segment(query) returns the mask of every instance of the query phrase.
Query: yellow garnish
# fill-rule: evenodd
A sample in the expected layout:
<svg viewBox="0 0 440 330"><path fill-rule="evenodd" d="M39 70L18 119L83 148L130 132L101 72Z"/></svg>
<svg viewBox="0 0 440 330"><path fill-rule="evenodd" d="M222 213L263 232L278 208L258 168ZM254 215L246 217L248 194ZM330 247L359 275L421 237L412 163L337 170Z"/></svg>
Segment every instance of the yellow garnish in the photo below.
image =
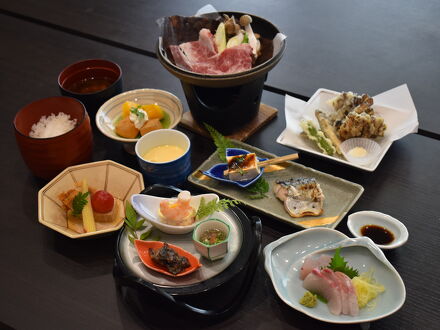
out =
<svg viewBox="0 0 440 330"><path fill-rule="evenodd" d="M356 291L357 298L359 307L362 308L368 305L370 307L374 307L374 304L371 304L370 301L377 297L378 294L385 291L385 287L381 284L377 283L373 277L373 271L369 271L371 272L361 274L361 275L353 278L352 281L354 287Z"/></svg>
<svg viewBox="0 0 440 330"><path fill-rule="evenodd" d="M157 119L161 120L164 116L164 114L163 110L159 105L155 104L147 104L145 105L141 105L141 108L146 111L147 114L149 119Z"/></svg>
<svg viewBox="0 0 440 330"><path fill-rule="evenodd" d="M138 107L138 104L134 102L130 101L127 101L122 104L122 117L124 118L129 117L131 108L135 108Z"/></svg>

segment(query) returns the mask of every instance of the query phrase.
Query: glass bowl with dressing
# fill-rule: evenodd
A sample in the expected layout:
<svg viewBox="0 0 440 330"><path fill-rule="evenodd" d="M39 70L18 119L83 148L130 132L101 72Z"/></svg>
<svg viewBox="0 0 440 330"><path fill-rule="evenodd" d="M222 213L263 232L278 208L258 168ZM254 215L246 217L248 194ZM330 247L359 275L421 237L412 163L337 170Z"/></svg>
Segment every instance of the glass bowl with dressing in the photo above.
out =
<svg viewBox="0 0 440 330"><path fill-rule="evenodd" d="M352 138L348 139L341 143L340 148L344 156L348 161L358 165L366 165L370 163L380 154L381 148L379 144L371 139L365 138Z"/></svg>

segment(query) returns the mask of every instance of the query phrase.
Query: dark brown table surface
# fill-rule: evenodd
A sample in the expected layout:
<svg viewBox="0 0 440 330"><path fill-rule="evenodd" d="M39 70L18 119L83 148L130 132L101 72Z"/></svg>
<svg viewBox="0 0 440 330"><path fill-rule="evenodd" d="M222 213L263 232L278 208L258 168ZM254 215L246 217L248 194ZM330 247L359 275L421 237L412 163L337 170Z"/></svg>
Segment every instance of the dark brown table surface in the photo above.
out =
<svg viewBox="0 0 440 330"><path fill-rule="evenodd" d="M0 14L2 49L0 53L0 90L3 118L0 122L2 186L1 192L2 226L0 233L0 325L23 329L100 329L187 328L240 329L247 328L270 329L347 328L360 329L359 325L339 326L316 321L290 308L278 298L264 269L262 256L250 289L237 313L218 320L211 320L184 313L171 313L166 306L159 306L145 296L140 315L131 303L117 294L112 273L116 235L85 241L71 240L39 224L37 217L37 192L45 183L33 176L25 166L17 149L11 123L18 109L33 100L59 94L56 81L58 73L64 66L83 58L104 57L117 61L124 71L124 90L147 87L165 89L179 96L186 105L179 82L161 67L158 61L141 53L81 35L4 13ZM302 153L297 162L363 185L366 191L350 211L373 210L387 213L401 220L408 228L410 235L408 244L385 254L404 279L407 291L406 302L398 312L384 319L371 323L370 329L435 329L440 324L438 274L440 270L439 187L440 141L414 133L394 143L375 172L369 173L340 165ZM100 8L108 26L114 24L114 37L121 42L132 33L141 37L142 29L131 23L122 24L113 6L92 2L80 8L75 2L7 3L2 1L1 7L15 10L24 15L35 14L39 19L51 22L58 16L55 23L80 26L89 34L101 38L106 25L87 25L80 15L83 8L99 17L94 8ZM285 127L283 95L265 91L262 101L281 110L277 117L246 142L278 155L290 154L293 150L278 144L274 141ZM95 147L93 160L110 159L139 170L135 158L127 154L118 143L110 140L95 130ZM290 70L284 58L285 68L270 73L271 84L308 96L322 84L317 76L306 78L317 85L311 89L297 80L288 85L283 80L283 70ZM137 21L149 10L162 15L174 13L171 1L142 3L124 2ZM299 229L261 215L263 226L263 245ZM215 150L211 141L180 128L190 137L194 149L192 163L194 169ZM193 0L183 13L189 14L202 3ZM348 234L345 218L336 229ZM434 106L437 95L430 95L427 102ZM262 17L264 13L264 5L255 5ZM287 5L280 0L278 10ZM236 10L245 10L241 3ZM390 72L400 73L397 67ZM377 87L370 81L371 90ZM144 31L146 41L150 34ZM254 214L245 208L247 215ZM290 25L285 21L284 30Z"/></svg>
<svg viewBox="0 0 440 330"><path fill-rule="evenodd" d="M282 60L269 75L266 88L310 96L319 88L326 88L338 91L353 91L375 95L405 83L408 85L418 110L421 133L440 138L440 117L437 111L440 98L438 91L440 87L440 66L437 61L440 50L440 3L435 0L418 1L344 0L327 1L323 0L299 1L280 0L272 2L249 0L236 1L228 0L215 0L210 2L219 10L227 10L247 12L263 17L272 22L288 37L286 52ZM202 0L181 1L171 0L151 1L130 0L86 1L51 0L38 1L28 0L15 1L0 0L0 10L8 14L66 30L141 53L154 56L158 30L156 24L156 18L178 14L191 16L208 2Z"/></svg>

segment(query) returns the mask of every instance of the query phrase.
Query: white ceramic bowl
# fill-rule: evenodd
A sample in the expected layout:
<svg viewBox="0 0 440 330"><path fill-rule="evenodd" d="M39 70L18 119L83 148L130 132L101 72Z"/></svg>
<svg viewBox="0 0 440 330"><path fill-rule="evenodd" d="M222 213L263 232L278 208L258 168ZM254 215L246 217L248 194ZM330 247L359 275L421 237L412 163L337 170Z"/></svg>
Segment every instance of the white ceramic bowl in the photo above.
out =
<svg viewBox="0 0 440 330"><path fill-rule="evenodd" d="M40 223L68 237L76 239L77 238L93 237L119 230L124 224L123 218L125 217L125 202L130 199L131 195L136 194L144 189L144 183L142 174L130 168L109 160L83 164L66 168L38 192L38 217ZM67 227L67 215L58 196L61 193L74 188L76 183L80 182L84 179L87 180L89 187L98 190L105 190L112 194L118 201L120 205L119 212L119 217L113 222L96 222L96 231L85 233L79 233Z"/></svg>
<svg viewBox="0 0 440 330"><path fill-rule="evenodd" d="M134 154L134 146L138 139L130 139L121 137L115 133L115 121L118 119L122 112L122 104L127 101L132 101L139 104L152 104L157 103L170 117L170 124L168 128L174 128L181 120L183 112L183 107L181 101L174 95L166 91L154 89L138 89L125 92L115 96L103 104L96 113L96 124L98 128L103 134L112 139L124 143L124 148L130 153Z"/></svg>
<svg viewBox="0 0 440 330"><path fill-rule="evenodd" d="M352 138L348 139L341 143L340 148L345 158L349 161L355 164L360 165L365 165L369 164L378 157L379 153L380 155L381 148L379 144L371 139L363 138ZM354 156L350 154L350 150L357 147L364 148L367 152L366 156L358 157Z"/></svg>
<svg viewBox="0 0 440 330"><path fill-rule="evenodd" d="M218 219L209 219L198 223L193 233L193 240L196 250L202 255L206 258L210 260L217 260L223 258L227 254L228 250L228 241L230 229L228 225L224 222ZM205 244L200 241L201 236L206 230L217 229L221 231L226 234L226 239L216 244L210 245Z"/></svg>
<svg viewBox="0 0 440 330"><path fill-rule="evenodd" d="M131 204L138 214L147 220L151 222L152 225L159 229L159 230L168 234L185 234L193 231L198 222L205 219L200 219L192 224L185 226L176 226L167 224L163 222L159 214L160 202L164 200L170 200L174 201L178 198L165 198L141 194L136 194L131 197ZM202 197L204 197L206 204L212 200L218 201L219 199L218 195L214 194L202 194L195 196L191 196L190 205L196 210L198 209Z"/></svg>
<svg viewBox="0 0 440 330"><path fill-rule="evenodd" d="M394 240L389 244L383 245L375 244L382 249L393 249L401 246L407 242L409 234L407 229L404 224L389 215L380 212L372 211L361 211L352 214L348 216L347 225L351 233L356 237L363 237L361 233L361 228L366 225L376 225L385 228L394 234Z"/></svg>

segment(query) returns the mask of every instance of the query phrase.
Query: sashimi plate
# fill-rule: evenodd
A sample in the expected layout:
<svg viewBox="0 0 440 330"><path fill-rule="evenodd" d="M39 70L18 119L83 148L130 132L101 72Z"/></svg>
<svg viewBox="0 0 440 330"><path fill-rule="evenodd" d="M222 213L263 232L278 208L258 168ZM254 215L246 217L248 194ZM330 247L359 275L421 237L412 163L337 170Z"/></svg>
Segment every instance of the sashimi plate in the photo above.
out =
<svg viewBox="0 0 440 330"><path fill-rule="evenodd" d="M289 306L311 317L325 322L341 324L360 323L369 322L383 318L392 314L401 308L406 298L406 292L404 284L399 274L381 251L370 239L365 237L352 239L335 230L326 228L313 228L285 236L269 244L264 248L265 268L271 279L275 290L280 298ZM299 273L305 258L311 254L317 254L324 253L332 255L337 247L341 247L341 254L351 267L358 269L359 273L374 271L374 278L385 287L385 291L375 298L375 306L362 308L357 316L331 314L326 304L319 301L314 308L305 307L298 302L307 290L303 288Z"/></svg>

